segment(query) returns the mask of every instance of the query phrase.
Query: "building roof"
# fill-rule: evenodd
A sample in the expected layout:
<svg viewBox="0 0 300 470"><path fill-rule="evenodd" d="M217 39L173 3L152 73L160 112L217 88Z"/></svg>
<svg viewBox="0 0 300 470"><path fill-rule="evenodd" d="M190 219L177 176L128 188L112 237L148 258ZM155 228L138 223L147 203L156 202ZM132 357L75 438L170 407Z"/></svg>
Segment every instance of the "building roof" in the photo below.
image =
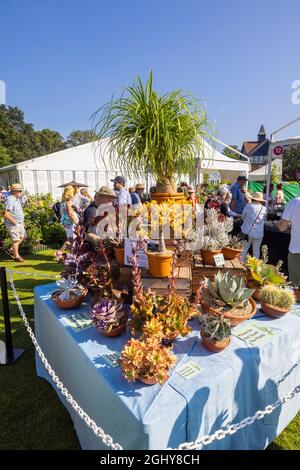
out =
<svg viewBox="0 0 300 470"><path fill-rule="evenodd" d="M266 136L266 132L263 123L260 127L258 135L262 135Z"/></svg>
<svg viewBox="0 0 300 470"><path fill-rule="evenodd" d="M242 151L247 153L249 155L255 148L258 144L260 142L256 141L245 141L243 142Z"/></svg>

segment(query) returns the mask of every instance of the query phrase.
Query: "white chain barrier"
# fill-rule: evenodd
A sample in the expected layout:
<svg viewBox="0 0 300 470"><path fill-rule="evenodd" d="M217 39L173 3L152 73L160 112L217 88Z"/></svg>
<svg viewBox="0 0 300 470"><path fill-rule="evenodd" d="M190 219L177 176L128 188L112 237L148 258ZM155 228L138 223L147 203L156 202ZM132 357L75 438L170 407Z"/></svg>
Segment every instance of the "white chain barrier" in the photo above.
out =
<svg viewBox="0 0 300 470"><path fill-rule="evenodd" d="M78 415L104 444L114 450L123 450L121 445L114 442L112 437L104 432L102 428L98 426L78 404L52 368L39 345L31 328L18 295L14 282L10 273L13 272L7 270L10 284L21 316L34 346L45 368L55 384L67 401ZM181 444L176 448L167 448L167 450L196 450L203 446L210 445L213 441L222 439L229 435L233 435L239 430L252 424L256 421L264 418L264 416L271 413L277 408L293 398L296 394L300 393L300 384L290 392L280 398L273 404L266 406L264 410L259 410L253 415L244 419L236 424L230 424L224 429L219 429L213 434L204 436L192 442L186 442Z"/></svg>

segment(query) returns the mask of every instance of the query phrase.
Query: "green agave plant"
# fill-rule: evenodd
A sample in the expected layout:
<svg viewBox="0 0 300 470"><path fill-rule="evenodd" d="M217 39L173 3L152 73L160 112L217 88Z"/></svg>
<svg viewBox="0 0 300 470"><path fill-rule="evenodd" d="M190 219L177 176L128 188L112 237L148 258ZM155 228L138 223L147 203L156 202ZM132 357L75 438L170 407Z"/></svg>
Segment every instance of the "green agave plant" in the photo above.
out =
<svg viewBox="0 0 300 470"><path fill-rule="evenodd" d="M206 337L213 342L217 341L221 341L231 336L231 330L230 321L222 316L218 317L214 315L206 315L200 318L200 325Z"/></svg>
<svg viewBox="0 0 300 470"><path fill-rule="evenodd" d="M105 148L109 153L110 162L113 168L117 168L126 176L132 177L133 173L137 177L143 172L150 172L157 180L157 191L166 191L166 185L171 192L176 192L174 180L174 175L191 174L195 169L195 158L203 156L203 138L208 136L206 129L208 124L206 112L200 107L198 102L190 95L186 96L182 94L181 90L175 90L162 96L152 89L152 71L144 87L140 76L135 80L131 86L125 88L120 98L112 100L101 108L92 116L95 135L100 139L107 138L108 144Z"/></svg>
<svg viewBox="0 0 300 470"><path fill-rule="evenodd" d="M206 286L216 305L223 306L237 307L241 305L245 305L247 301L254 291L245 287L245 283L243 277L233 276L228 272L224 273L223 274L220 270L215 276L213 284L209 279L205 278Z"/></svg>

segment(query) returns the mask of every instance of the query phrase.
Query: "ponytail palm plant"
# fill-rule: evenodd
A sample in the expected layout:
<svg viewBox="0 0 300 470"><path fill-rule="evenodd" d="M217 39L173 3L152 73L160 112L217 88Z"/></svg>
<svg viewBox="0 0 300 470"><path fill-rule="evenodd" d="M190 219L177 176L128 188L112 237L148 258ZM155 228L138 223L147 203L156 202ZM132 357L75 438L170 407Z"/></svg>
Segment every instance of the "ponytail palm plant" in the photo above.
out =
<svg viewBox="0 0 300 470"><path fill-rule="evenodd" d="M126 87L119 99L113 99L101 108L93 115L94 129L99 139L107 138L106 150L109 154L110 163L114 168L118 168L126 176L133 176L139 177L141 173L149 171L156 179L157 183L156 191L172 193L176 192L174 177L176 175L191 174L195 169L195 158L203 156L203 138L207 136L207 116L205 111L199 106L199 102L189 95L185 97L179 89L161 96L152 88L152 73L151 71L145 87L139 77L133 82L132 86Z"/></svg>

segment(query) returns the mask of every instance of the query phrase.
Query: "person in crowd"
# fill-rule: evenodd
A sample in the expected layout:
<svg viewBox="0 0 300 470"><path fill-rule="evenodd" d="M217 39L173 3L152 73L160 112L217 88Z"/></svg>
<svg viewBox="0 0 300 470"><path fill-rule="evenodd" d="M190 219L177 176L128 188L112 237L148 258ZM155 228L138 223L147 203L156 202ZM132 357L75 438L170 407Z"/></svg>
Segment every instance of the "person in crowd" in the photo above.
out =
<svg viewBox="0 0 300 470"><path fill-rule="evenodd" d="M60 205L60 209L61 217L60 221L64 228L67 236L67 241L72 241L74 237L74 230L79 221L78 215L74 208L74 188L71 186L66 186L63 193L62 197L62 201ZM63 250L63 248L60 249Z"/></svg>
<svg viewBox="0 0 300 470"><path fill-rule="evenodd" d="M80 210L84 210L88 207L91 202L93 202L93 198L88 192L86 188L82 188L80 191L81 198L80 203Z"/></svg>
<svg viewBox="0 0 300 470"><path fill-rule="evenodd" d="M13 183L10 188L10 194L7 198L5 202L5 210L4 217L6 226L9 234L12 241L12 245L7 252L15 261L20 262L24 262L24 259L20 256L19 251L20 246L24 239L26 234L24 224L24 214L20 200L23 192L22 186L18 183Z"/></svg>
<svg viewBox="0 0 300 470"><path fill-rule="evenodd" d="M186 196L187 194L188 185L187 182L181 182L178 188L177 189L178 192L183 192Z"/></svg>
<svg viewBox="0 0 300 470"><path fill-rule="evenodd" d="M227 199L228 201L228 193L229 191L227 187L221 186L217 191L216 195L211 195L207 200L204 206L206 208L204 209L209 209L213 208L219 211L220 213L220 220L225 218L229 216Z"/></svg>
<svg viewBox="0 0 300 470"><path fill-rule="evenodd" d="M242 261L245 262L247 254L252 244L253 256L259 259L260 257L260 249L264 233L264 224L267 213L265 205L266 201L265 201L261 192L254 192L251 196L251 202L246 205L242 213L241 217L243 222L241 227L241 231L244 236L244 246L242 254Z"/></svg>
<svg viewBox="0 0 300 470"><path fill-rule="evenodd" d="M263 191L263 195L264 199L268 204L268 206L272 208L274 206L275 200L272 195L272 194L274 190L274 184L272 183L271 182L269 190L269 194L267 196L267 185L264 186Z"/></svg>
<svg viewBox="0 0 300 470"><path fill-rule="evenodd" d="M288 260L289 281L291 282L294 287L298 287L300 283L300 196L288 202L281 219L278 223L278 227L280 231L284 232L290 228L291 232L291 238L289 247Z"/></svg>
<svg viewBox="0 0 300 470"><path fill-rule="evenodd" d="M135 186L135 191L131 194L131 198L132 206L135 208L137 208L142 205L142 195L144 191L144 185L139 183Z"/></svg>
<svg viewBox="0 0 300 470"><path fill-rule="evenodd" d="M96 233L96 226L103 218L107 216L107 212L104 212L101 216L97 217L97 210L99 206L104 205L112 205L116 198L115 192L111 189L105 186L102 186L95 195L94 200L85 210L83 214L83 225L85 229L85 239L89 242L94 246L97 246L99 238Z"/></svg>
<svg viewBox="0 0 300 470"><path fill-rule="evenodd" d="M128 188L130 189L128 189L131 196L135 191L135 186L131 187Z"/></svg>
<svg viewBox="0 0 300 470"><path fill-rule="evenodd" d="M188 186L187 189L187 198L186 196L187 201L191 201L193 210L196 207L199 202L195 192L195 190L192 186Z"/></svg>
<svg viewBox="0 0 300 470"><path fill-rule="evenodd" d="M7 189L3 186L1 186L0 189L0 201L1 203L5 203L5 202L7 198L10 194L10 192L6 190Z"/></svg>
<svg viewBox="0 0 300 470"><path fill-rule="evenodd" d="M131 198L129 191L125 188L126 183L125 179L121 176L118 176L111 180L114 184L114 189L117 196L117 203L119 207L121 206L125 206L128 208L132 205Z"/></svg>
<svg viewBox="0 0 300 470"><path fill-rule="evenodd" d="M275 204L284 204L284 200L283 185L282 183L278 183L276 186Z"/></svg>
<svg viewBox="0 0 300 470"><path fill-rule="evenodd" d="M230 209L233 211L238 214L242 214L243 210L245 206L244 195L242 191L242 189L245 185L248 180L245 176L241 175L237 178L237 180L230 188L230 190L232 197L230 204Z"/></svg>

